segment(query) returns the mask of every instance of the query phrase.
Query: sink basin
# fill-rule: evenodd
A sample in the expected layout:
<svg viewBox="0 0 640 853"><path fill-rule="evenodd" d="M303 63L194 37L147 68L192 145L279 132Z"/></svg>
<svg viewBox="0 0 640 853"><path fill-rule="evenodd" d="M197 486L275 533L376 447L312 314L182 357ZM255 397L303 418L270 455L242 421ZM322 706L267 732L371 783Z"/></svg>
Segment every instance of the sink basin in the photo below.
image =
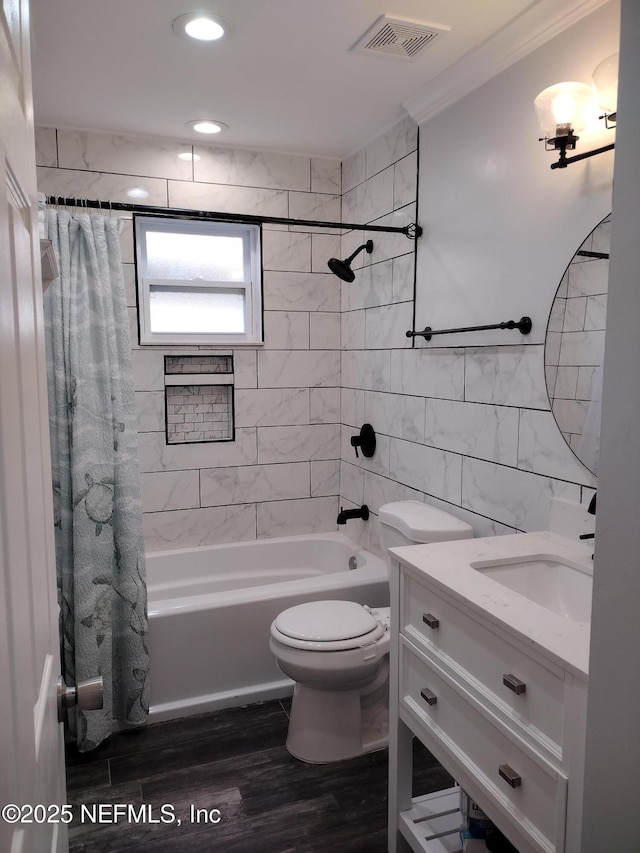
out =
<svg viewBox="0 0 640 853"><path fill-rule="evenodd" d="M478 561L471 563L471 567L479 572L531 601L540 605L555 613L578 622L590 622L591 614L592 576L590 567L548 554L538 554L514 558L506 558L490 561Z"/></svg>

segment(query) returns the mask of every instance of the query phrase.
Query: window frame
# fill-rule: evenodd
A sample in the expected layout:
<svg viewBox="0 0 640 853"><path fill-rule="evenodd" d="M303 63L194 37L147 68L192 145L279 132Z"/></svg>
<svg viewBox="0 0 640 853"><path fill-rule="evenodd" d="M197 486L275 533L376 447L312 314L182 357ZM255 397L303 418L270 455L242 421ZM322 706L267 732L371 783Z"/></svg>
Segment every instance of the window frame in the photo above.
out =
<svg viewBox="0 0 640 853"><path fill-rule="evenodd" d="M240 217L236 223L211 219L207 220L134 214L134 256L136 279L138 330L139 346L159 345L170 346L263 346L262 269L261 245L262 241L262 225L245 222ZM244 279L240 281L187 280L166 278L160 279L147 275L147 231L228 236L234 236L243 238L243 257ZM243 292L245 309L245 333L219 333L152 332L150 325L150 294L154 285L176 290L200 288L225 292Z"/></svg>

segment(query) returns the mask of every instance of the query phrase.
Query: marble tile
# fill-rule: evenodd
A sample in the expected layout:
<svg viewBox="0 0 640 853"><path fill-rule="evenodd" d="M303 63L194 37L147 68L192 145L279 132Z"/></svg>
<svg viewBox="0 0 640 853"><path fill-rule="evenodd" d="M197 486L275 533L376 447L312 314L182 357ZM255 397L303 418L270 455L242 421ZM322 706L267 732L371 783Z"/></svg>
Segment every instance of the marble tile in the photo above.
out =
<svg viewBox="0 0 640 853"><path fill-rule="evenodd" d="M556 297L552 304L547 330L547 334L551 332L560 333L562 332L564 321L564 315L566 307L566 299Z"/></svg>
<svg viewBox="0 0 640 853"><path fill-rule="evenodd" d="M464 349L414 349L391 352L391 384L390 388L393 392L426 397L433 397L457 400L462 400L464 393Z"/></svg>
<svg viewBox="0 0 640 853"><path fill-rule="evenodd" d="M259 387L264 388L293 387L334 387L340 385L340 352L332 350L294 351L269 350L258 352L258 367Z"/></svg>
<svg viewBox="0 0 640 853"><path fill-rule="evenodd" d="M128 307L137 308L136 280L135 269L135 264L131 263L123 263L122 266L123 276L125 284L125 289L126 303Z"/></svg>
<svg viewBox="0 0 640 853"><path fill-rule="evenodd" d="M391 357L394 353L387 350L380 350L376 351L342 351L342 386L349 388L359 388L364 390L387 391L391 390L390 381L391 368L390 363Z"/></svg>
<svg viewBox="0 0 640 853"><path fill-rule="evenodd" d="M162 511L195 508L200 507L199 492L199 472L195 470L152 473L141 473L141 488L143 513Z"/></svg>
<svg viewBox="0 0 640 853"><path fill-rule="evenodd" d="M164 390L164 359L163 352L136 349L132 354L133 362L134 386L136 391L157 391Z"/></svg>
<svg viewBox="0 0 640 853"><path fill-rule="evenodd" d="M263 298L265 310L336 311L340 311L340 282L332 273L289 272L285 271L273 272L265 271L263 275Z"/></svg>
<svg viewBox="0 0 640 853"><path fill-rule="evenodd" d="M567 366L557 368L555 383L553 387L553 396L558 398L567 399L575 399L576 397L579 367Z"/></svg>
<svg viewBox="0 0 640 853"><path fill-rule="evenodd" d="M397 394L368 391L365 394L365 404L364 417L365 421L372 424L377 433L383 433L389 436L423 443L425 432L425 399Z"/></svg>
<svg viewBox="0 0 640 853"><path fill-rule="evenodd" d="M133 233L133 224L132 217L127 216L125 217L120 217L120 221L119 238L121 257L123 264L135 264L135 259Z"/></svg>
<svg viewBox="0 0 640 853"><path fill-rule="evenodd" d="M256 429L238 427L235 431L235 441L198 443L185 445L166 445L164 433L143 433L138 436L140 467L141 472L177 471L197 468L226 467L257 464Z"/></svg>
<svg viewBox="0 0 640 853"><path fill-rule="evenodd" d="M326 194L322 193L296 192L289 191L289 216L296 219L335 222L339 223L341 219L341 197L337 195Z"/></svg>
<svg viewBox="0 0 640 853"><path fill-rule="evenodd" d="M340 427L336 424L258 427L258 461L260 465L287 462L328 460L338 458L340 449L339 439Z"/></svg>
<svg viewBox="0 0 640 853"><path fill-rule="evenodd" d="M469 401L548 409L548 399L543 366L544 345L507 345L496 347L473 347L466 350L465 400Z"/></svg>
<svg viewBox="0 0 640 853"><path fill-rule="evenodd" d="M313 461L310 463L311 471L311 497L334 496L339 495L340 477L340 460L335 460Z"/></svg>
<svg viewBox="0 0 640 853"><path fill-rule="evenodd" d="M593 295L606 293L608 289L609 260L593 260L586 263L572 264L569 269L569 279L568 296Z"/></svg>
<svg viewBox="0 0 640 853"><path fill-rule="evenodd" d="M403 484L456 504L461 504L462 456L419 444L394 438L390 440L390 477Z"/></svg>
<svg viewBox="0 0 640 853"><path fill-rule="evenodd" d="M193 177L192 162L179 159L177 155L191 148L181 143L149 138L70 130L58 130L59 166L63 168L191 181Z"/></svg>
<svg viewBox="0 0 640 853"><path fill-rule="evenodd" d="M235 349L233 352L233 358L235 389L248 389L257 387L257 351L250 349Z"/></svg>
<svg viewBox="0 0 640 853"><path fill-rule="evenodd" d="M405 500L415 500L423 502L424 498L423 492L416 490L394 480L380 475L374 472L366 471L364 483L364 500L371 512L378 513L381 506L390 502Z"/></svg>
<svg viewBox="0 0 640 853"><path fill-rule="evenodd" d="M428 445L508 465L516 466L518 455L518 420L519 410L515 408L435 399L426 399L426 417L425 440Z"/></svg>
<svg viewBox="0 0 640 853"><path fill-rule="evenodd" d="M309 388L309 423L313 424L328 423L340 423L341 416L340 412L341 396L341 389L337 387L330 388Z"/></svg>
<svg viewBox="0 0 640 853"><path fill-rule="evenodd" d="M310 349L340 349L341 339L341 315L337 312L316 312L310 314L310 341L309 345Z"/></svg>
<svg viewBox="0 0 640 853"><path fill-rule="evenodd" d="M221 506L254 502L301 498L310 497L310 467L308 462L236 467L221 469L205 469L200 471L201 495L202 506Z"/></svg>
<svg viewBox="0 0 640 853"><path fill-rule="evenodd" d="M416 150L398 162L394 166L394 210L412 203L416 201L417 191L417 171L418 157Z"/></svg>
<svg viewBox="0 0 640 853"><path fill-rule="evenodd" d="M299 535L308 533L321 532L335 529L338 508L336 497L319 497L292 501L280 501L257 504L257 538L268 538L289 535Z"/></svg>
<svg viewBox="0 0 640 853"><path fill-rule="evenodd" d="M366 236L376 240L376 260L390 259L403 256L407 254L414 254L416 245L415 239L411 239L401 232L366 232ZM391 213L376 219L372 224L389 227L403 228L416 222L416 203L406 205Z"/></svg>
<svg viewBox="0 0 640 853"><path fill-rule="evenodd" d="M319 193L330 193L341 194L342 190L342 165L341 161L337 159L316 157L311 159L311 191Z"/></svg>
<svg viewBox="0 0 640 853"><path fill-rule="evenodd" d="M393 167L390 167L352 189L345 192L342 198L342 218L345 223L352 224L362 224L371 222L392 212L394 208L393 199Z"/></svg>
<svg viewBox="0 0 640 853"><path fill-rule="evenodd" d="M341 388L341 419L343 424L347 424L353 427L360 427L365 421L364 409L365 403L365 392L362 390L358 390L350 388Z"/></svg>
<svg viewBox="0 0 640 853"><path fill-rule="evenodd" d="M136 391L135 396L137 412L137 426L138 432L163 432L165 428L165 414L164 391Z"/></svg>
<svg viewBox="0 0 640 853"><path fill-rule="evenodd" d="M168 184L169 206L180 208L229 213L288 217L288 196L287 191L203 183L181 182L169 180ZM263 241L266 233L266 229L263 233Z"/></svg>
<svg viewBox="0 0 640 853"><path fill-rule="evenodd" d="M235 391L235 422L237 427L288 425L308 424L310 420L309 391L305 388L301 389L284 388L286 389L244 389Z"/></svg>
<svg viewBox="0 0 640 853"><path fill-rule="evenodd" d="M586 304L585 323L584 326L585 330L606 330L607 294L586 297Z"/></svg>
<svg viewBox="0 0 640 853"><path fill-rule="evenodd" d="M588 409L588 403L581 400L572 400L554 399L553 408L553 413L560 429L564 433L582 433L583 428Z"/></svg>
<svg viewBox="0 0 640 853"><path fill-rule="evenodd" d="M415 251L408 254L392 259L392 301L397 302L412 301L414 298L414 283Z"/></svg>
<svg viewBox="0 0 640 853"><path fill-rule="evenodd" d="M559 359L559 364L577 366L602 364L604 355L605 331L590 331L588 332L572 332L562 335Z"/></svg>
<svg viewBox="0 0 640 853"><path fill-rule="evenodd" d="M291 232L263 230L262 256L263 269L272 271L311 272L311 234L300 232Z"/></svg>
<svg viewBox="0 0 640 853"><path fill-rule="evenodd" d="M308 312L292 312L268 311L263 314L263 323L265 343L265 349L286 349L290 350L303 349L308 350L310 345L310 318Z"/></svg>
<svg viewBox="0 0 640 853"><path fill-rule="evenodd" d="M340 497L351 502L357 506L361 506L364 502L364 481L365 473L364 469L358 466L342 460L340 464Z"/></svg>
<svg viewBox="0 0 640 853"><path fill-rule="evenodd" d="M562 332L584 331L586 304L586 297L582 296L580 297L574 297L566 300L564 319Z"/></svg>
<svg viewBox="0 0 640 853"><path fill-rule="evenodd" d="M576 389L575 393L572 398L583 400L588 400L592 399L593 393L593 386L595 375L597 368L593 366L582 366L578 368L578 375ZM561 369L571 369L569 368L558 368Z"/></svg>
<svg viewBox="0 0 640 853"><path fill-rule="evenodd" d="M56 129L48 127L35 127L35 140L36 162L36 166L53 167L58 167L57 154L57 150Z"/></svg>
<svg viewBox="0 0 640 853"><path fill-rule="evenodd" d="M365 348L370 349L410 348L411 344L405 333L412 329L413 315L413 303L406 302L374 308L368 308L365 312Z"/></svg>
<svg viewBox="0 0 640 853"><path fill-rule="evenodd" d="M357 271L355 281L351 283L345 283L342 288L342 311L348 311L387 305L393 302L392 287L393 269L391 260L368 264ZM374 252L371 257L375 255L375 242L374 245Z"/></svg>
<svg viewBox="0 0 640 853"><path fill-rule="evenodd" d="M560 497L579 502L580 486L547 477L480 460L465 458L463 462L462 481L462 498L461 505L475 512L521 531L528 532L547 529L550 511L550 502L553 497Z"/></svg>
<svg viewBox="0 0 640 853"><path fill-rule="evenodd" d="M546 336L545 345L545 354L544 359L546 365L557 365L559 360L560 349L562 341L562 336L561 332L554 332L548 331Z"/></svg>
<svg viewBox="0 0 640 853"><path fill-rule="evenodd" d="M354 311L346 311L341 314L341 348L347 350L363 350L365 347L365 310L358 310Z"/></svg>
<svg viewBox="0 0 640 853"><path fill-rule="evenodd" d="M311 165L309 158L295 155L196 145L195 151L201 159L194 163L194 175L196 181L271 189L310 191Z"/></svg>
<svg viewBox="0 0 640 853"><path fill-rule="evenodd" d="M146 513L143 518L145 546L148 551L158 551L239 541L254 540L256 535L256 511L255 504L186 510L181 510L156 513Z"/></svg>
<svg viewBox="0 0 640 853"><path fill-rule="evenodd" d="M520 415L517 468L535 473L589 486L596 486L596 478L575 456L566 443L552 413L532 410L521 410Z"/></svg>
<svg viewBox="0 0 640 853"><path fill-rule="evenodd" d="M340 232L327 233L312 233L312 257L311 266L312 272L324 273L328 273L328 260L333 257L342 258L342 249Z"/></svg>
<svg viewBox="0 0 640 853"><path fill-rule="evenodd" d="M345 193L355 187L366 179L366 157L365 148L350 156L345 159L342 164L342 192Z"/></svg>
<svg viewBox="0 0 640 853"><path fill-rule="evenodd" d="M167 182L162 179L93 172L38 167L37 172L38 191L49 195L71 198L131 203L132 199L127 193L134 188L146 191L148 195L142 200L146 205L164 207L168 206Z"/></svg>
<svg viewBox="0 0 640 853"><path fill-rule="evenodd" d="M366 177L368 178L403 158L411 152L417 150L417 126L413 120L407 116L383 134L378 137L366 147Z"/></svg>

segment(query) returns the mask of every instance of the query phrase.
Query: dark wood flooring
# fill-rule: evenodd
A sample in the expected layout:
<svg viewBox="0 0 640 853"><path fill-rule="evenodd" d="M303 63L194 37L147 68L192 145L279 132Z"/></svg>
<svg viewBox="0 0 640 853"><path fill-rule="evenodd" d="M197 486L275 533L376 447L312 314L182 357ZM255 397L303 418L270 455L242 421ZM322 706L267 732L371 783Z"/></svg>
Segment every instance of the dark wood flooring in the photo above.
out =
<svg viewBox="0 0 640 853"><path fill-rule="evenodd" d="M387 750L354 759L326 765L308 765L290 756L285 747L289 701L261 703L153 725L115 734L92 753L81 755L71 746L67 755L68 802L73 805L74 821L70 828L70 853L209 853L386 853ZM452 785L452 778L417 741L414 765L414 796ZM160 822L162 805L170 805L177 820L172 825L123 819L113 822L113 804L129 805L137 812L145 804L149 816ZM190 820L190 806L219 815L218 823ZM101 824L93 824L90 820L92 805L104 804ZM82 804L86 807L84 819L80 820Z"/></svg>

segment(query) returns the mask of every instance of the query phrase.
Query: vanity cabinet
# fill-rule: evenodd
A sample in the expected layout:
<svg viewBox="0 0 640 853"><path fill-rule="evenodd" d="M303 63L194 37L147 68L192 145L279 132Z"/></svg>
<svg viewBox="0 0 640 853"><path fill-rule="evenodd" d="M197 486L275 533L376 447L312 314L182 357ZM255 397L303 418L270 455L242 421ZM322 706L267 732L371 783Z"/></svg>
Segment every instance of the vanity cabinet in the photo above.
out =
<svg viewBox="0 0 640 853"><path fill-rule="evenodd" d="M479 610L435 581L407 557L391 567L392 641L391 652L389 846L391 853L408 850L447 853L460 850L459 787L415 799L411 795L411 741L415 735L522 853L579 853L586 701L586 681L497 619L485 620Z"/></svg>

